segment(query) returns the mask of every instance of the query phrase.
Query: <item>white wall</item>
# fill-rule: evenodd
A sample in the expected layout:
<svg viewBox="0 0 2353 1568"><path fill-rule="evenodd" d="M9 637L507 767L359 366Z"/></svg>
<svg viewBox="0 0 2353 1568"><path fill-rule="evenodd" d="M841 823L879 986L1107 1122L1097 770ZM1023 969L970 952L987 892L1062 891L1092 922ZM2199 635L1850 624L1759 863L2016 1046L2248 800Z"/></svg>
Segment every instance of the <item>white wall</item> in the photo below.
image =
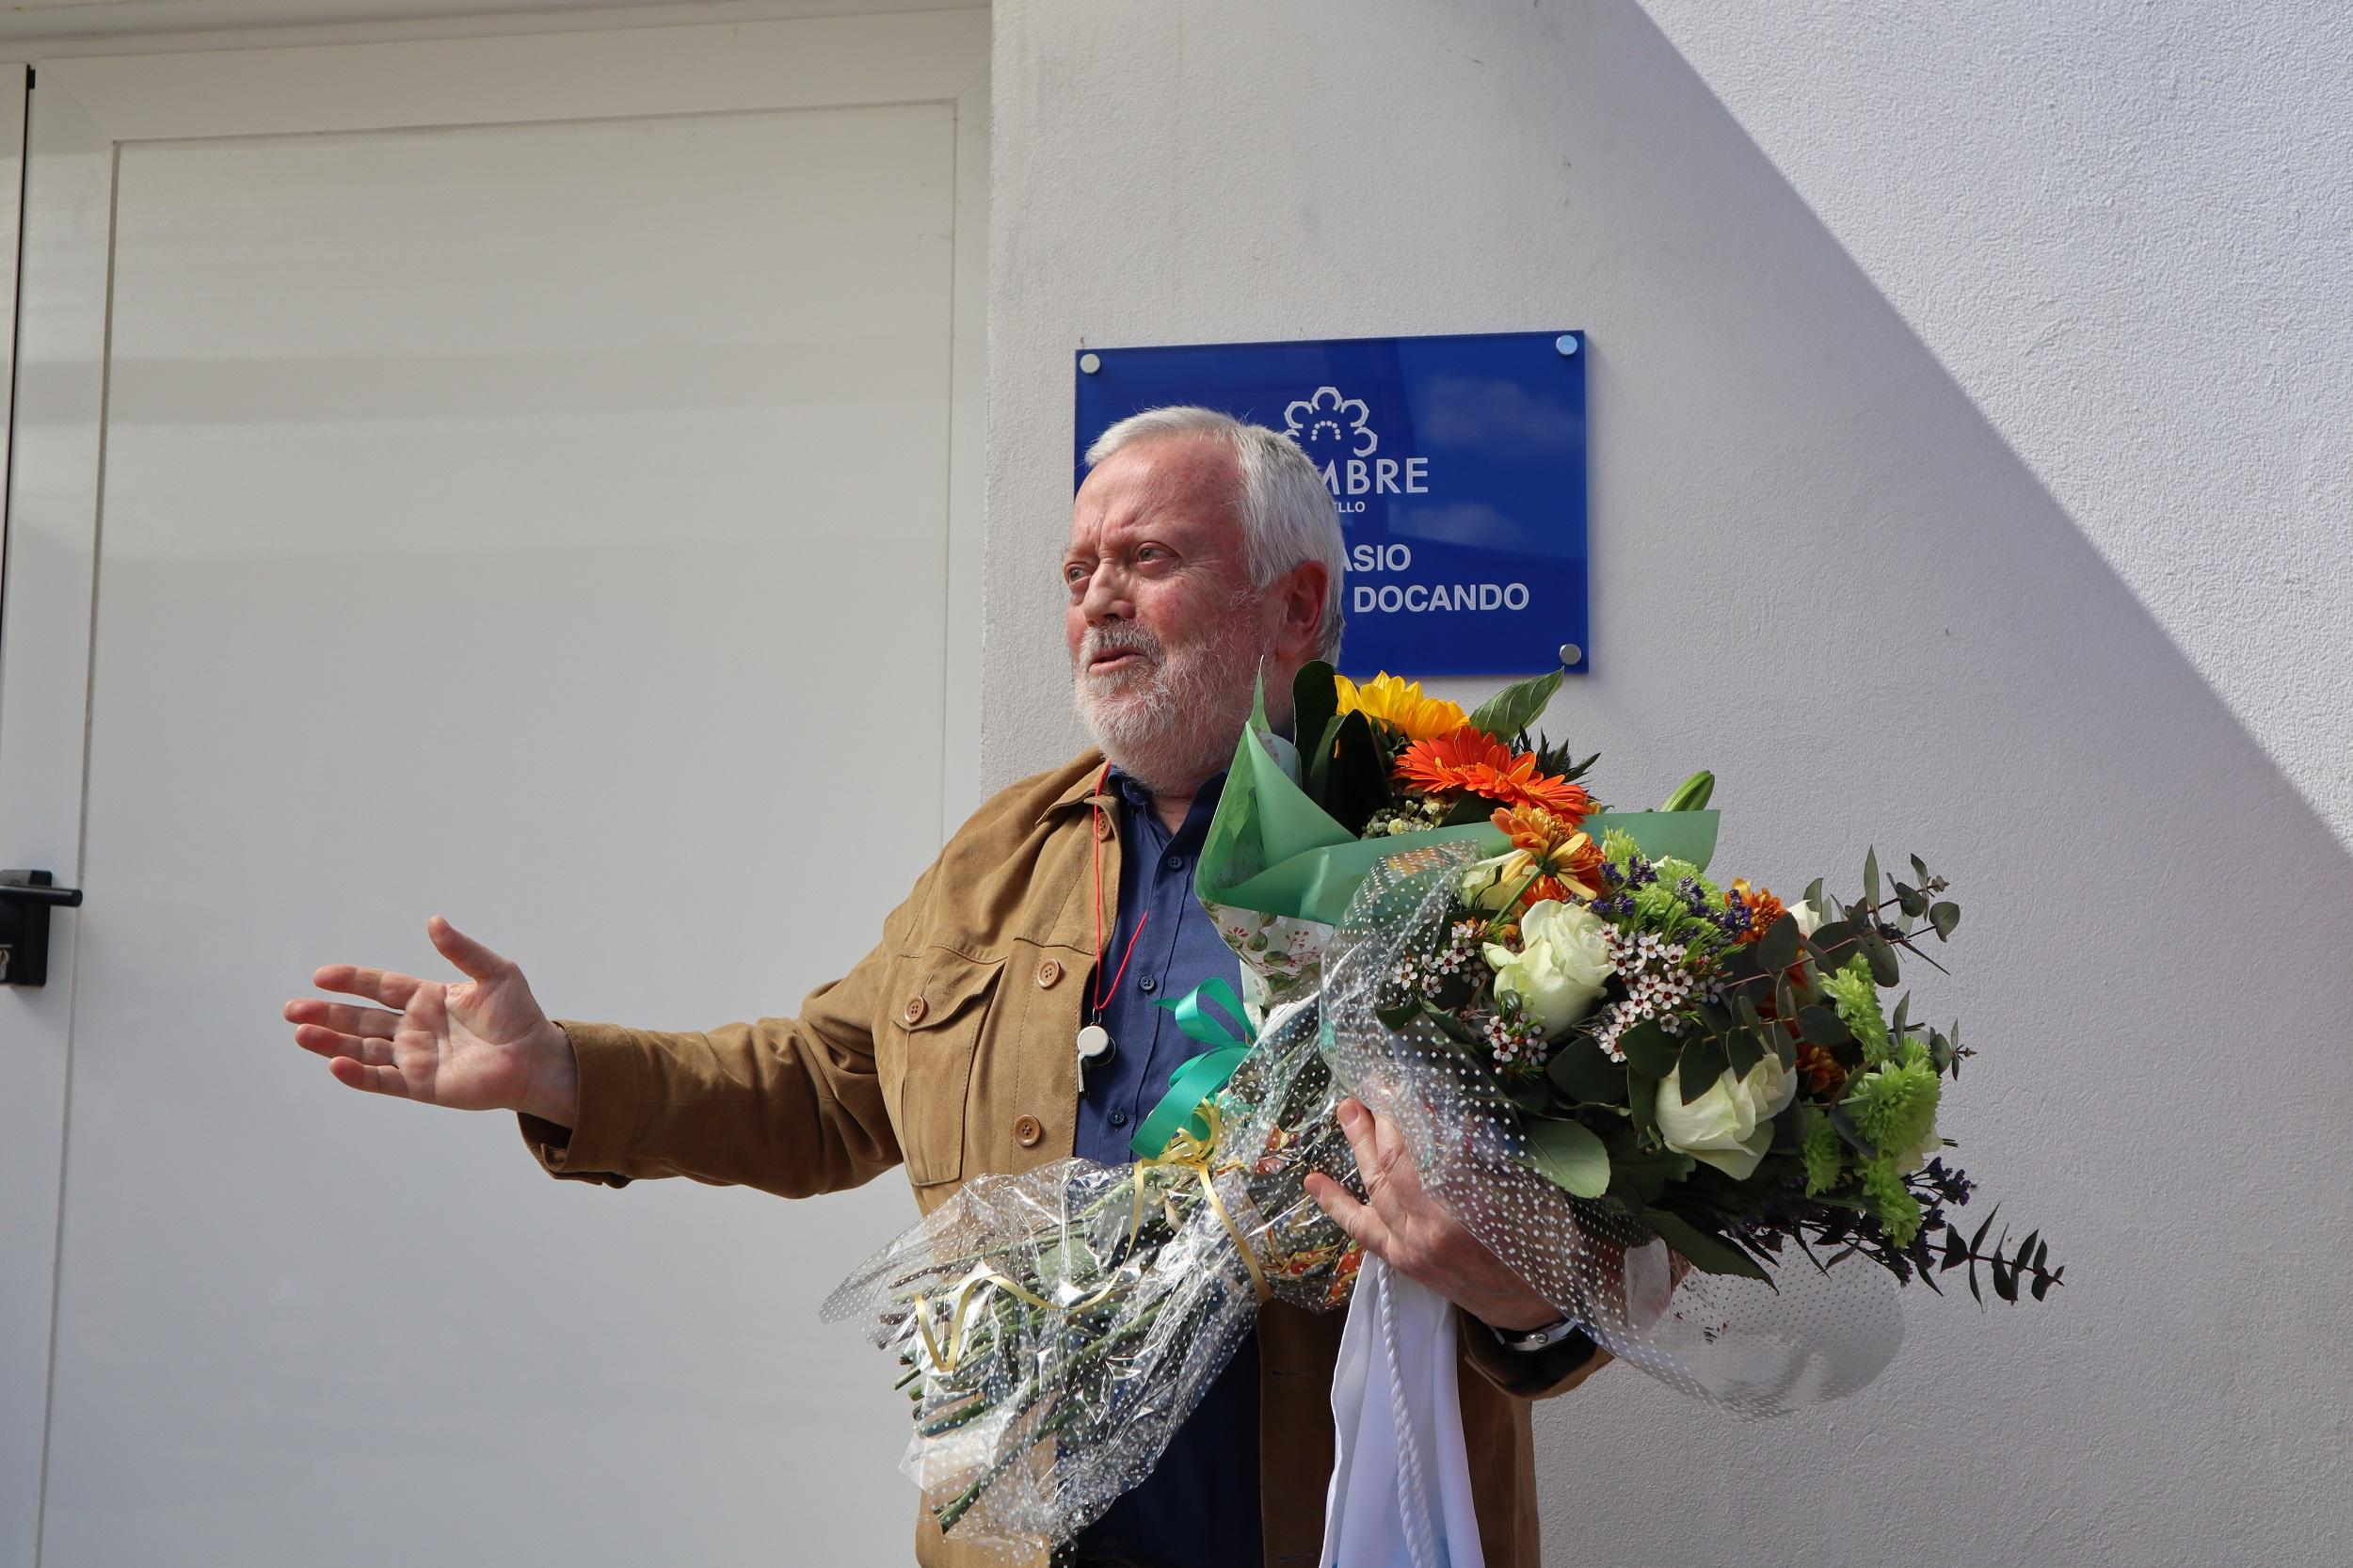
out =
<svg viewBox="0 0 2353 1568"><path fill-rule="evenodd" d="M1712 0L1644 0L1648 12L2244 725L2348 845L2353 839L2353 359L2345 349L2353 266L2353 12L2334 0L2265 0L2225 7L2169 0L1979 0L1966 7L1818 0L1726 6Z"/></svg>
<svg viewBox="0 0 2353 1568"><path fill-rule="evenodd" d="M1858 1399L1767 1426L1737 1427L1623 1369L1540 1413L1549 1555L1557 1562L2324 1562L2353 1558L2346 1304L2327 1268L2353 1240L2335 1160L2353 1098L2339 987L2353 864L2281 765L2344 821L2343 680L2343 514L2345 372L2297 358L2347 325L2340 263L2297 248L2347 174L2345 102L2247 7L2230 14L2231 56L2169 29L2169 57L2089 17L2054 65L1988 99L1938 76L1953 50L2037 61L2052 28L2020 0L1965 24L1864 36L1884 9L1808 8L1742 84L1764 120L1814 134L1809 168L1860 211L1906 180L1925 184L1855 243L1826 228L1634 0L1493 3L1003 0L996 8L985 775L995 784L1072 749L1051 570L1067 508L1072 348L1091 344L1579 326L1592 333L1594 673L1556 704L1551 726L1602 751L1605 792L1641 804L1702 763L1725 776L1722 864L1781 886L1915 848L1953 876L1966 910L1954 979L1920 987L1931 1014L1962 1013L1980 1049L1946 1121L1966 1163L2070 1265L2059 1301L1994 1312L1915 1293L1897 1365ZM2216 171L2273 160L2272 120L2230 95L2277 56L2303 177L2221 187ZM2123 110L2176 140L2128 161L2134 200L2084 216ZM1833 104L1865 94L1912 138L1881 152L1826 132ZM1726 60L1778 24L1678 5L1660 8ZM2213 97L2185 121L2161 106L2169 73ZM2072 152L2041 144L2090 124Z"/></svg>

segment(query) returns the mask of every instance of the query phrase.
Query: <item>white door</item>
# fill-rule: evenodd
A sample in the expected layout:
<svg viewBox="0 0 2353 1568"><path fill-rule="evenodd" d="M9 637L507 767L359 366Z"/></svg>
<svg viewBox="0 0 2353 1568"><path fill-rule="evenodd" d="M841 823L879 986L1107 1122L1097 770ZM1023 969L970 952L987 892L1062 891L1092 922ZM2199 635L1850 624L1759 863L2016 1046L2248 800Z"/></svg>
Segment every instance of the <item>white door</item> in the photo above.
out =
<svg viewBox="0 0 2353 1568"><path fill-rule="evenodd" d="M317 964L345 959L444 974L423 933L435 911L519 959L552 1013L681 1029L782 1012L856 959L973 793L984 12L42 61L31 97L25 277L0 656L0 867L45 868L87 901L56 920L49 984L0 995L0 1568L472 1563L872 1563L905 1558L914 1493L895 1473L904 1421L877 1356L814 1312L826 1287L914 1211L898 1182L801 1205L676 1180L613 1191L545 1177L506 1116L455 1114L343 1089L279 1018Z"/></svg>

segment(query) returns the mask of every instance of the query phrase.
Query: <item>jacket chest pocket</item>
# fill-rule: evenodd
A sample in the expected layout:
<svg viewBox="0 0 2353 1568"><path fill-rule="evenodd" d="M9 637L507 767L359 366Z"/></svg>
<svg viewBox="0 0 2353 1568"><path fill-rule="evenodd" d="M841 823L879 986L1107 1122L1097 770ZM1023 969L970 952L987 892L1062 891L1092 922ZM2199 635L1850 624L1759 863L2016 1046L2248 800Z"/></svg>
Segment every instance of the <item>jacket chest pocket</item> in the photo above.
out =
<svg viewBox="0 0 2353 1568"><path fill-rule="evenodd" d="M909 1180L919 1187L960 1178L963 1170L968 1090L974 1060L1003 959L977 960L936 948L902 961L894 969L890 1021L876 1065L885 1102L897 1133Z"/></svg>

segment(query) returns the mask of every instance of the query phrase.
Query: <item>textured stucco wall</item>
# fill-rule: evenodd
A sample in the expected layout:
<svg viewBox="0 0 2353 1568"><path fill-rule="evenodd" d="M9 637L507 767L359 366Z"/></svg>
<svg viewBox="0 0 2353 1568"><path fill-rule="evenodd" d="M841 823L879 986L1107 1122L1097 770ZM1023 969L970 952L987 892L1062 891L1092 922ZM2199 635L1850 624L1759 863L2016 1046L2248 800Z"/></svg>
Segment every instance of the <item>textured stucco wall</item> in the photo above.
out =
<svg viewBox="0 0 2353 1568"><path fill-rule="evenodd" d="M1644 0L1647 12L2221 696L2348 845L2353 845L2353 10L2339 0L2259 0L2225 7L2191 0L1987 0L1962 7L1884 0Z"/></svg>
<svg viewBox="0 0 2353 1568"><path fill-rule="evenodd" d="M2348 312L2293 255L2249 271L2232 231L2205 235L2200 264L2141 258L2201 310L2185 338L2133 319L2153 303L2099 262L1992 242L2066 216L2127 260L2183 243L2061 184L1988 186L1974 247L1951 204L1922 194L1883 233L1964 334L1971 301L2014 296L2041 310L1999 378L2041 444L1989 424L1986 390L1962 383L1745 133L1635 0L1520 3L999 0L996 35L984 759L992 784L1061 758L1073 744L1052 571L1068 508L1072 349L1089 344L1575 326L1592 332L1595 672L1559 699L1548 726L1604 754L1605 793L1639 805L1704 762L1725 776L1722 865L1781 886L1915 849L1952 876L1966 910L1950 978L1918 987L1929 1014L1962 1014L1982 1056L1955 1093L1945 1128L2016 1220L2047 1228L2071 1282L2049 1306L1997 1311L1914 1293L1897 1365L1855 1399L1767 1425L1737 1426L1620 1368L1538 1416L1551 1562L2321 1563L2353 1560L2351 1305L2333 1275L2353 1237L2338 1160L2353 1103L2342 977L2353 862L2266 745L2329 799L2326 669L2345 669L2320 620L2344 572L2323 409L2345 384L2240 340L2343 328ZM2089 24L2073 66L2041 82L2037 112L1890 154L1921 183L2126 102L2153 116L2168 75L2124 40L2098 55ZM1868 38L1823 35L1814 75L1793 44L1767 98L1894 69ZM2189 162L2209 172L2261 159L2271 126L2217 115ZM2223 642L2233 712L2194 662L2181 604ZM2036 17L2013 5L1953 45L1999 50ZM2335 108L2315 73L2295 134L2317 145ZM2160 603L2108 535L2137 543L2181 600ZM2236 190L2236 233L2288 222ZM2185 44L2185 86L2221 68ZM2169 176L2161 158L2131 164L2150 194ZM2095 549L2075 514L2114 520ZM2284 200L2329 200L2318 174ZM2208 583L2224 542L2234 587Z"/></svg>

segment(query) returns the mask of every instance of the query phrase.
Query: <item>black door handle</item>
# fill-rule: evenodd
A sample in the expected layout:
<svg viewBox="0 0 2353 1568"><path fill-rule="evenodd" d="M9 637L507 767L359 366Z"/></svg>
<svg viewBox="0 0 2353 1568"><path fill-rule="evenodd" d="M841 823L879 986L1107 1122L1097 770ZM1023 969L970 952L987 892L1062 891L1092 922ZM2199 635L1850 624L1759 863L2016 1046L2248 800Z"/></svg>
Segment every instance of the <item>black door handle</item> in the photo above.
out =
<svg viewBox="0 0 2353 1568"><path fill-rule="evenodd" d="M49 911L54 907L78 907L83 902L82 889L55 887L52 873L44 871L0 870L0 983L36 987L45 985L49 941Z"/></svg>

